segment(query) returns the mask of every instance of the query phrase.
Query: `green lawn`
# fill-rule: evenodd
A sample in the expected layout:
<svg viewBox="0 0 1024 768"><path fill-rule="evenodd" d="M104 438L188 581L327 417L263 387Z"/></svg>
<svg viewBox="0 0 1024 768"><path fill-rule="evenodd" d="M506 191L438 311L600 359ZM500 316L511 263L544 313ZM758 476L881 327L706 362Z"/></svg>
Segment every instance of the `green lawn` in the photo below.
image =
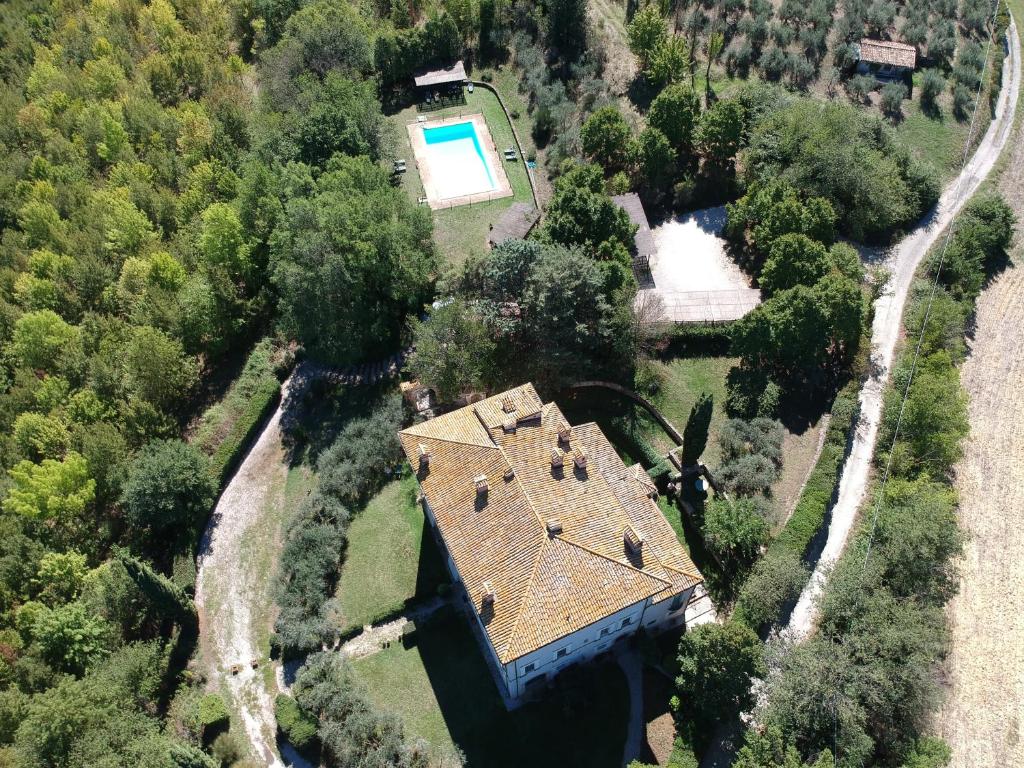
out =
<svg viewBox="0 0 1024 768"><path fill-rule="evenodd" d="M721 424L725 421L726 377L730 368L737 364L738 359L730 357L679 357L666 362L658 361L653 363L662 375L663 379L660 389L652 399L654 404L662 413L680 432L684 430L691 408L702 393L711 394L713 401L713 412L707 447L703 455L703 462L713 467L718 463L719 454L716 436ZM673 446L669 438L653 420L644 418L644 431L649 441L660 451L666 451Z"/></svg>
<svg viewBox="0 0 1024 768"><path fill-rule="evenodd" d="M353 520L348 531L348 545L336 595L341 608L343 632L378 620L401 609L411 598L435 595L437 586L444 580L443 564L440 560L434 541L426 530L424 514L415 500L417 492L415 480L410 474L385 486Z"/></svg>
<svg viewBox="0 0 1024 768"><path fill-rule="evenodd" d="M444 756L456 744L471 766L530 768L585 766L589 768L619 767L626 734L629 702L625 680L616 664L588 667L577 675L570 671L559 677L559 689L548 693L542 702L527 705L511 713L505 710L479 648L463 616L451 612L416 630L406 647L399 644L353 663L357 676L367 685L372 700L379 706L402 717L409 735L426 739Z"/></svg>
<svg viewBox="0 0 1024 768"><path fill-rule="evenodd" d="M486 237L490 227L513 202L532 203L533 199L524 159L513 162L502 162L513 191L513 196L482 203L469 204L434 212L435 242L448 263L454 265L462 264L470 254L484 252ZM423 113L430 119L479 113L483 114L495 144L500 151L515 144L511 126L495 95L488 90L478 86L473 93L466 93L466 104ZM415 165L406 126L415 121L419 112L414 104L389 117L395 127L398 144L398 156L406 158L408 171L404 174L401 184L415 201L423 196L423 187Z"/></svg>

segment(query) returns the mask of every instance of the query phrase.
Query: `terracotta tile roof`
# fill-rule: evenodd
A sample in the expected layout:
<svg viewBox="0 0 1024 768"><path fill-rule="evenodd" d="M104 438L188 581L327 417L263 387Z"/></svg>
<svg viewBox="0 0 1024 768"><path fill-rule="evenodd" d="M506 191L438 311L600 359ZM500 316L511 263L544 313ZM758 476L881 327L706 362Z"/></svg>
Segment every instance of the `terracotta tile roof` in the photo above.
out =
<svg viewBox="0 0 1024 768"><path fill-rule="evenodd" d="M528 653L616 611L651 597L663 599L703 580L650 495L650 485L625 466L596 424L574 425L569 441L559 444L559 426L567 423L555 403L543 404L532 385L527 384L402 431L400 438L411 464L418 468L421 443L430 453L429 466L419 469L419 481L442 535L502 663ZM638 553L630 550L623 538L627 526L644 542ZM488 479L488 493L478 495L473 480L482 474ZM551 465L555 449L566 453L562 468ZM586 452L585 467L575 465L572 454ZM515 415L516 429L506 430L506 418ZM488 591L495 595L493 602L484 602Z"/></svg>
<svg viewBox="0 0 1024 768"><path fill-rule="evenodd" d="M867 62L885 65L904 67L912 69L916 66L916 50L914 46L903 43L862 38L860 42L860 60Z"/></svg>

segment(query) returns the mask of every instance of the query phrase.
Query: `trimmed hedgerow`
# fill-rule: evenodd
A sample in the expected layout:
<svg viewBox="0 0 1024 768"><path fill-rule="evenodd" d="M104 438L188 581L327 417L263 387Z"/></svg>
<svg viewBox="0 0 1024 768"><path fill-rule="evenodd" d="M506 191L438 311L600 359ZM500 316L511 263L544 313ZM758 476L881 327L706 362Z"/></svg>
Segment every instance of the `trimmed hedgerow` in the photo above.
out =
<svg viewBox="0 0 1024 768"><path fill-rule="evenodd" d="M860 382L853 379L838 393L833 404L831 417L821 454L803 490L792 515L755 566L741 589L734 616L757 630L777 620L784 606L798 596L805 580L801 561L814 537L821 527L833 499L844 462L849 434L856 420L859 408L858 394Z"/></svg>
<svg viewBox="0 0 1024 768"><path fill-rule="evenodd" d="M276 406L280 397L279 372L283 373L290 361L285 353L276 347L272 338L265 338L256 344L249 356L242 372L223 399L205 411L201 419L193 443L210 458L210 470L219 488L223 486L243 455L251 440L258 431L265 418Z"/></svg>

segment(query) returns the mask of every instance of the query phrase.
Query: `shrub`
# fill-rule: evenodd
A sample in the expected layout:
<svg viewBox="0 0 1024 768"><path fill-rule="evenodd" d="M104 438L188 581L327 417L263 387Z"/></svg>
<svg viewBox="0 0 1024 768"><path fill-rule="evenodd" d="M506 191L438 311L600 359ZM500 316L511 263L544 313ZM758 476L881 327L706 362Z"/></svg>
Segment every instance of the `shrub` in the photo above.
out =
<svg viewBox="0 0 1024 768"><path fill-rule="evenodd" d="M229 715L226 704L221 696L215 693L203 695L198 704L198 717L200 725L207 730L218 730L222 728L226 728L229 722Z"/></svg>
<svg viewBox="0 0 1024 768"><path fill-rule="evenodd" d="M757 562L741 588L733 615L735 619L759 631L778 620L783 609L786 605L795 603L808 579L809 574L799 555L789 550L783 549L766 555Z"/></svg>
<svg viewBox="0 0 1024 768"><path fill-rule="evenodd" d="M743 498L735 500L716 498L705 507L703 523L703 532L709 547L720 559L744 565L753 561L760 547L768 538L769 528L765 518L768 506L762 498Z"/></svg>
<svg viewBox="0 0 1024 768"><path fill-rule="evenodd" d="M748 455L724 465L717 470L717 479L722 482L726 489L739 495L752 495L766 491L778 477L778 471L772 462L766 457L759 455Z"/></svg>
<svg viewBox="0 0 1024 768"><path fill-rule="evenodd" d="M288 695L282 693L277 695L275 702L275 716L278 727L285 736L290 744L298 750L302 751L312 745L317 733L317 721L301 709L295 699Z"/></svg>
<svg viewBox="0 0 1024 768"><path fill-rule="evenodd" d="M934 112L938 109L937 100L939 96L945 88L945 80L937 70L933 69L927 69L923 71L921 78L921 89L920 96L922 108L928 111Z"/></svg>
<svg viewBox="0 0 1024 768"><path fill-rule="evenodd" d="M907 95L907 87L902 83L893 82L887 84L882 88L881 95L881 105L884 112L891 117L896 117L902 115L902 104Z"/></svg>
<svg viewBox="0 0 1024 768"><path fill-rule="evenodd" d="M847 84L847 89L851 96L860 102L864 102L870 93L874 91L877 83L874 77L867 75L856 75L849 80Z"/></svg>
<svg viewBox="0 0 1024 768"><path fill-rule="evenodd" d="M723 462L728 463L749 455L760 455L765 457L776 467L781 466L782 460L781 448L784 432L782 425L777 421L767 418L759 417L749 421L731 419L722 426L719 436L719 442Z"/></svg>
<svg viewBox="0 0 1024 768"><path fill-rule="evenodd" d="M953 111L956 118L960 120L964 120L968 118L973 107L974 97L971 91L961 83L957 83L954 87L953 92Z"/></svg>

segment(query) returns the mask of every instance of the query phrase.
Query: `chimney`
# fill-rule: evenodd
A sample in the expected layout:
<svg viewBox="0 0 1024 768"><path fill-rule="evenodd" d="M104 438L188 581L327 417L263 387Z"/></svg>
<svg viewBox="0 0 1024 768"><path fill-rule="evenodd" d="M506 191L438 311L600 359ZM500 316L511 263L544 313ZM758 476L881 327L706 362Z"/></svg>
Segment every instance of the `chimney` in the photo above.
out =
<svg viewBox="0 0 1024 768"><path fill-rule="evenodd" d="M503 479L507 482L511 481L515 476L514 469L510 466L505 469L503 475Z"/></svg>
<svg viewBox="0 0 1024 768"><path fill-rule="evenodd" d="M478 496L486 495L488 491L488 483L486 475L477 475L473 480L476 490Z"/></svg>
<svg viewBox="0 0 1024 768"><path fill-rule="evenodd" d="M546 521L546 529L549 536L552 537L558 534L561 534L564 529L560 520L556 518L551 518Z"/></svg>
<svg viewBox="0 0 1024 768"><path fill-rule="evenodd" d="M642 554L642 549L644 540L629 523L623 529L623 538L626 549L632 554L636 556Z"/></svg>
<svg viewBox="0 0 1024 768"><path fill-rule="evenodd" d="M581 446L576 446L573 450L573 460L577 468L583 469L587 467L588 456L586 450Z"/></svg>
<svg viewBox="0 0 1024 768"><path fill-rule="evenodd" d="M565 420L561 420L558 425L558 433L559 441L567 444L570 442L572 435L572 428Z"/></svg>
<svg viewBox="0 0 1024 768"><path fill-rule="evenodd" d="M490 606L494 604L496 599L496 592L492 582L488 580L483 582L482 588L483 586L482 604L485 606Z"/></svg>
<svg viewBox="0 0 1024 768"><path fill-rule="evenodd" d="M562 468L564 461L564 455L558 447L556 447L551 450L550 458L551 456L551 464L553 468Z"/></svg>
<svg viewBox="0 0 1024 768"><path fill-rule="evenodd" d="M502 410L507 414L514 413L516 409L515 404L513 397L509 394L505 394L502 399Z"/></svg>
<svg viewBox="0 0 1024 768"><path fill-rule="evenodd" d="M421 469L428 469L431 457L431 453L424 444L420 443L418 446L418 450L419 464Z"/></svg>

